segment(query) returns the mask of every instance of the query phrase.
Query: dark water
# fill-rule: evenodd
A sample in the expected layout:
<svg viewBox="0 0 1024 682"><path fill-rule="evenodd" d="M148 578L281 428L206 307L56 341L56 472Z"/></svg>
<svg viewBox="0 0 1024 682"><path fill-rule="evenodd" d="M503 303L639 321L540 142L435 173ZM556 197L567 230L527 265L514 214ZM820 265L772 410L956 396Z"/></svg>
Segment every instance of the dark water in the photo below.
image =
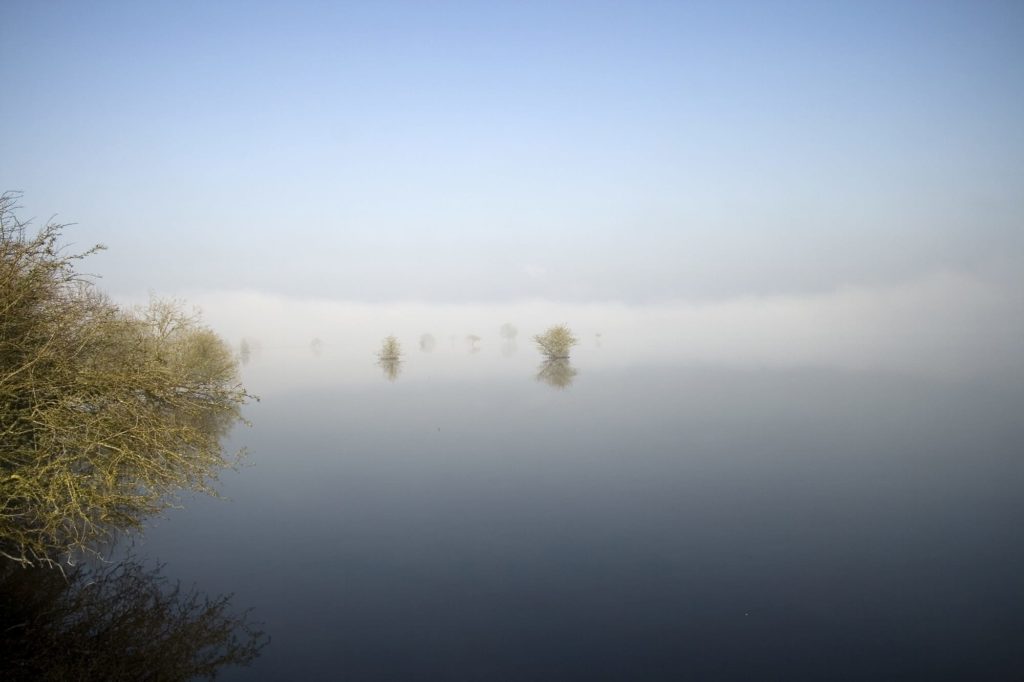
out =
<svg viewBox="0 0 1024 682"><path fill-rule="evenodd" d="M234 442L251 446L250 467L224 477L225 501L194 499L151 529L140 549L167 562L166 571L209 592L233 592L236 606L252 607L273 640L251 668L227 670L224 679L283 680L1024 680L1024 393L1018 387L829 371L662 368L581 371L563 391L526 376L395 382L269 394L249 412L255 426L235 433Z"/></svg>

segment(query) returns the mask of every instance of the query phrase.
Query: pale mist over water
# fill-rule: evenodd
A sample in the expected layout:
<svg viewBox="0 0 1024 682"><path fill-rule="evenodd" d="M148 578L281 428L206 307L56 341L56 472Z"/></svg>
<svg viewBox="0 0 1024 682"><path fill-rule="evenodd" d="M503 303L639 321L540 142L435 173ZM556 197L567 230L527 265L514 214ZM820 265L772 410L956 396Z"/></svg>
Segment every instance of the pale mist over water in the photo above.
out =
<svg viewBox="0 0 1024 682"><path fill-rule="evenodd" d="M879 372L940 378L1018 381L1024 378L1024 361L1019 350L1024 333L1024 290L1018 277L979 277L963 274L941 273L894 285L840 287L829 293L781 296L746 296L720 300L649 304L532 302L461 304L404 303L370 304L244 292L192 293L187 298L202 308L209 323L238 349L244 340L254 357L245 372L255 391L375 381L378 373L372 362L383 338L393 334L403 345L402 381L480 377L484 372L510 376L542 358L530 337L557 323L568 323L581 342L572 355L574 362L591 369L672 366L708 366L747 369L788 369L807 368ZM501 334L506 323L515 328L513 337ZM473 365L461 361L466 354L478 357Z"/></svg>
<svg viewBox="0 0 1024 682"><path fill-rule="evenodd" d="M652 305L525 303L484 305L362 304L237 292L192 295L220 333L247 347L242 377L262 399L247 410L253 426L236 430L231 444L250 447L250 466L222 478L226 501L197 498L149 528L140 545L183 579L234 597L262 620L273 641L250 669L226 671L226 679L750 680L1003 679L1024 667L1021 643L1024 555L1017 522L1023 512L1024 371L1017 345L1022 332L1019 289L965 276L938 275L894 286L844 288L829 294ZM546 364L529 337L560 321L568 324L581 341L566 362ZM400 362L379 364L375 354L388 334L403 343Z"/></svg>

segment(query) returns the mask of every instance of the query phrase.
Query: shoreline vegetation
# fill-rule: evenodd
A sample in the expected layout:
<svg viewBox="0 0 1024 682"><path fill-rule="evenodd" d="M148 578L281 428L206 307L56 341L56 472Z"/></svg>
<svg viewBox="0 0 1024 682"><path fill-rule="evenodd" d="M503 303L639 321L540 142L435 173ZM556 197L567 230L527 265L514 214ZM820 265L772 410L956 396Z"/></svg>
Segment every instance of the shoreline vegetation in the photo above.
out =
<svg viewBox="0 0 1024 682"><path fill-rule="evenodd" d="M221 442L235 424L244 421L239 410L254 397L238 380L238 358L227 344L179 301L152 299L147 306L127 310L113 303L76 266L103 246L72 254L60 243L64 225L49 222L36 231L16 217L18 193L0 194L0 665L0 677L13 680L132 679L155 676L172 681L215 676L222 666L249 664L270 640L246 615L232 615L228 595L212 598L193 589L186 591L131 558L111 564L110 549L124 532L141 529L145 521L171 507L187 491L217 494L214 487L219 471L236 466L245 452L225 453Z"/></svg>
<svg viewBox="0 0 1024 682"><path fill-rule="evenodd" d="M168 508L187 490L215 494L213 485L220 470L236 466L242 453L225 454L221 440L241 418L240 408L254 398L238 380L238 362L232 349L179 301L153 299L143 308L124 310L95 287L90 277L77 272L77 263L104 247L99 246L74 255L59 244L64 225L48 223L34 232L15 216L17 195L8 193L0 198L0 468L0 555L24 565L58 564L103 545L121 531L141 528L144 520Z"/></svg>

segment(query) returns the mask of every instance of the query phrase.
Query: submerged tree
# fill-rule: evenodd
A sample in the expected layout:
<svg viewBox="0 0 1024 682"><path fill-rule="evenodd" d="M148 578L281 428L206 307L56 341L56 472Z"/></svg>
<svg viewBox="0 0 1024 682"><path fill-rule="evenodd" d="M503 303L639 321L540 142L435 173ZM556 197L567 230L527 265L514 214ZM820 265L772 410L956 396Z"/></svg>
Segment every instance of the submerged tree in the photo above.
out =
<svg viewBox="0 0 1024 682"><path fill-rule="evenodd" d="M421 351L426 352L432 352L436 345L436 339L431 333L424 333L419 340L419 346Z"/></svg>
<svg viewBox="0 0 1024 682"><path fill-rule="evenodd" d="M390 381L395 381L398 377L401 371L401 356L402 352L400 343L395 336L390 335L382 341L382 345L378 355L378 365L381 367L385 377Z"/></svg>
<svg viewBox="0 0 1024 682"><path fill-rule="evenodd" d="M239 344L238 355L241 364L247 365L251 358L252 354L251 346L248 340L243 338Z"/></svg>
<svg viewBox="0 0 1024 682"><path fill-rule="evenodd" d="M551 327L543 333L532 337L542 353L551 359L559 359L568 358L571 348L579 342L566 325L560 324Z"/></svg>
<svg viewBox="0 0 1024 682"><path fill-rule="evenodd" d="M508 357L512 356L517 350L516 338L518 334L518 329L510 323L506 323L501 326L499 331L502 341L500 349L503 356Z"/></svg>
<svg viewBox="0 0 1024 682"><path fill-rule="evenodd" d="M47 567L25 567L0 558L0 679L15 681L109 680L113 681L148 680L186 681L197 677L212 678L225 666L248 665L269 640L246 616L230 613L230 597L210 598L194 590L186 591L162 577L159 568L148 569L133 561L95 567L73 567L63 572Z"/></svg>
<svg viewBox="0 0 1024 682"><path fill-rule="evenodd" d="M237 381L237 362L231 348L177 302L154 300L143 310L129 311L115 305L74 268L77 261L102 247L69 256L58 244L63 225L49 223L33 234L14 215L16 194L0 196L0 553L22 564L53 562L77 550L91 550L120 530L140 527L145 518L168 507L183 490L209 491L216 474L237 459L224 454L220 440L240 417L240 409L251 397Z"/></svg>
<svg viewBox="0 0 1024 682"><path fill-rule="evenodd" d="M381 348L378 354L379 360L399 360L401 355L401 345L395 336L389 334L382 342Z"/></svg>

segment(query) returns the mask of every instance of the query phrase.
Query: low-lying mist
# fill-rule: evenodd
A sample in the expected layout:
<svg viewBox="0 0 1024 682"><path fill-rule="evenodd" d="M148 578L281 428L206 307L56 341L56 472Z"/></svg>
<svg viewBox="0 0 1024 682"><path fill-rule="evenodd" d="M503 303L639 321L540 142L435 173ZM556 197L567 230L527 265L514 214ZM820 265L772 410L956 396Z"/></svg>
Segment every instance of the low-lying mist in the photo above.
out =
<svg viewBox="0 0 1024 682"><path fill-rule="evenodd" d="M314 385L382 380L375 356L384 337L394 335L402 345L401 381L474 376L484 373L527 373L542 359L530 338L555 323L567 323L581 341L571 359L583 371L615 367L692 364L744 368L823 368L904 373L950 379L997 378L1016 380L1024 376L1024 362L1018 348L1024 333L1024 295L1014 283L959 274L941 273L891 286L841 288L826 294L732 298L726 300L643 305L533 301L487 304L399 303L377 304L309 298L301 299L249 291L190 292L184 296L203 311L205 321L238 349L244 349L246 378L256 392Z"/></svg>

